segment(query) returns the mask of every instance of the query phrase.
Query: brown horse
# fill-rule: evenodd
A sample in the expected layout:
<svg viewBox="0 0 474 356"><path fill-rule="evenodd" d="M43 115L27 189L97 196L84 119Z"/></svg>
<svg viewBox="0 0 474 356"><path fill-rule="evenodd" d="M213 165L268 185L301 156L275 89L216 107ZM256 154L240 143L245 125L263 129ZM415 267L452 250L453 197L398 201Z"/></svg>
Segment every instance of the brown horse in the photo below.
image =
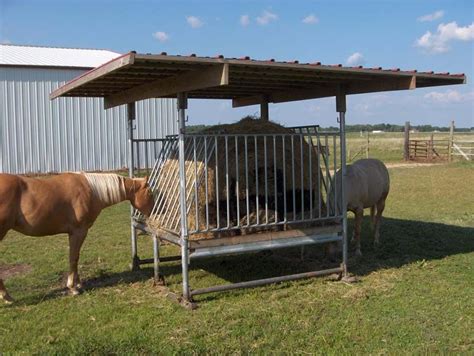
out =
<svg viewBox="0 0 474 356"><path fill-rule="evenodd" d="M41 236L65 233L69 234L69 255L70 271L68 276L67 287L72 295L78 294L81 286L77 268L81 246L89 230L102 210L107 207L128 199L133 206L147 216L151 213L153 206L153 196L147 184L147 179L131 179L111 174L67 173L44 179L22 177L8 174L0 174L0 242L10 229L31 236ZM8 294L0 278L0 299L10 303L12 299Z"/></svg>

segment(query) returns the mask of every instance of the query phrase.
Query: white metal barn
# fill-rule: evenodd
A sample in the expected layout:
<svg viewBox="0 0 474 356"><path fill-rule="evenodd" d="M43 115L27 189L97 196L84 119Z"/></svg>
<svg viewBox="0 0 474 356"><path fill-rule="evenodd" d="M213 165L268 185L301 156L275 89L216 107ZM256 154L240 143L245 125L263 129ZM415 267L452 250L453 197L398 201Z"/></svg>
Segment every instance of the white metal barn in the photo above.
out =
<svg viewBox="0 0 474 356"><path fill-rule="evenodd" d="M0 49L0 173L43 173L69 171L103 171L120 169L127 167L127 140L128 130L126 106L117 107L112 110L104 111L103 98L63 98L53 101L49 101L49 94L66 82L86 72L119 56L121 54L105 50L60 48L10 45L1 44ZM136 113L135 148L136 164L142 167L153 164L162 142L155 140L177 132L177 111L175 99L151 99L137 102Z"/></svg>

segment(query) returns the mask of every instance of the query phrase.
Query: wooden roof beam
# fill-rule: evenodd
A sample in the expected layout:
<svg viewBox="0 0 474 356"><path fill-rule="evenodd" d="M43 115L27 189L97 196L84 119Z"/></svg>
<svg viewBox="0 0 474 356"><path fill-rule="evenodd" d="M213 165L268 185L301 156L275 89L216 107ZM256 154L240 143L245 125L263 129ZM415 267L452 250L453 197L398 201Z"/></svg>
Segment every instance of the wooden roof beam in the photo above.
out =
<svg viewBox="0 0 474 356"><path fill-rule="evenodd" d="M349 82L346 86L346 94L357 94L374 92L389 91L403 90L412 89L416 89L416 76L412 76L398 77L394 78L371 82L367 83L355 82Z"/></svg>
<svg viewBox="0 0 474 356"><path fill-rule="evenodd" d="M275 103L294 101L327 97L334 96L336 93L336 85L330 86L322 86L317 88L311 89L300 89L288 91L279 91L263 95L247 96L235 99L232 100L232 105L234 108L238 107L261 104L268 98L268 102Z"/></svg>
<svg viewBox="0 0 474 356"><path fill-rule="evenodd" d="M228 64L211 65L207 68L202 68L198 70L163 79L153 81L149 83L143 84L121 92L105 97L104 103L105 109L108 109L120 105L150 98L155 98L164 97L182 92L187 92L202 89L228 85L229 81L229 71Z"/></svg>
<svg viewBox="0 0 474 356"><path fill-rule="evenodd" d="M50 95L50 100L54 99L58 97L62 96L68 92L86 83L87 83L123 68L129 67L133 65L135 58L135 52L130 52L90 71L72 80L54 91Z"/></svg>
<svg viewBox="0 0 474 356"><path fill-rule="evenodd" d="M345 84L346 94L357 94L374 92L412 89L416 88L416 76L407 76L388 79L389 78L374 82L349 82ZM322 85L316 88L285 91L278 91L266 94L269 102L276 103L312 99L335 96L337 93L337 84L333 85ZM232 100L232 107L239 107L260 104L265 101L265 95L246 96Z"/></svg>

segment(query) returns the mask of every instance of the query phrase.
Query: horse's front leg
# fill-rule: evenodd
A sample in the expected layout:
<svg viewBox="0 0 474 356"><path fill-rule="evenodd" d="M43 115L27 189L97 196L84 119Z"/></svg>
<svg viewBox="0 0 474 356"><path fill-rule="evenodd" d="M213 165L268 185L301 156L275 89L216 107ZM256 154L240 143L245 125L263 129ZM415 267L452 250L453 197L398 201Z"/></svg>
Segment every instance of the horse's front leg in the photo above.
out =
<svg viewBox="0 0 474 356"><path fill-rule="evenodd" d="M8 293L5 287L2 279L0 279L0 300L3 300L4 302L9 304L13 302L14 301Z"/></svg>
<svg viewBox="0 0 474 356"><path fill-rule="evenodd" d="M79 295L81 286L78 271L78 262L80 254L80 250L83 243L87 234L87 230L77 230L69 234L69 257L70 269L68 277L67 286L71 295Z"/></svg>

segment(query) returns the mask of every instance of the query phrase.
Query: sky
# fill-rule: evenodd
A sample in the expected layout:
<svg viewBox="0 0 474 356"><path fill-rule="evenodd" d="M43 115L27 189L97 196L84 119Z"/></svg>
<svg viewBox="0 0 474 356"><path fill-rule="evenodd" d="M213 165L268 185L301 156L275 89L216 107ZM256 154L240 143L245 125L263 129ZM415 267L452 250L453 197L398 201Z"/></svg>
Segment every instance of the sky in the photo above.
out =
<svg viewBox="0 0 474 356"><path fill-rule="evenodd" d="M474 1L361 0L357 1L203 1L80 0L0 0L0 43L108 49L122 53L135 50L141 53L195 54L205 56L224 55L228 57L250 56L255 59L298 60L302 62L321 62L325 64L360 65L371 67L398 68L407 70L464 73L468 76L467 84L405 91L354 95L347 97L347 124L403 123L409 120L413 125L428 124L447 127L452 119L458 127L474 127ZM335 98L327 98L280 104L270 104L270 119L284 124L291 125L319 124L323 126L336 125ZM248 114L258 114L260 108L255 106L233 109L230 101L190 100L188 113L190 124L209 124L233 122Z"/></svg>

